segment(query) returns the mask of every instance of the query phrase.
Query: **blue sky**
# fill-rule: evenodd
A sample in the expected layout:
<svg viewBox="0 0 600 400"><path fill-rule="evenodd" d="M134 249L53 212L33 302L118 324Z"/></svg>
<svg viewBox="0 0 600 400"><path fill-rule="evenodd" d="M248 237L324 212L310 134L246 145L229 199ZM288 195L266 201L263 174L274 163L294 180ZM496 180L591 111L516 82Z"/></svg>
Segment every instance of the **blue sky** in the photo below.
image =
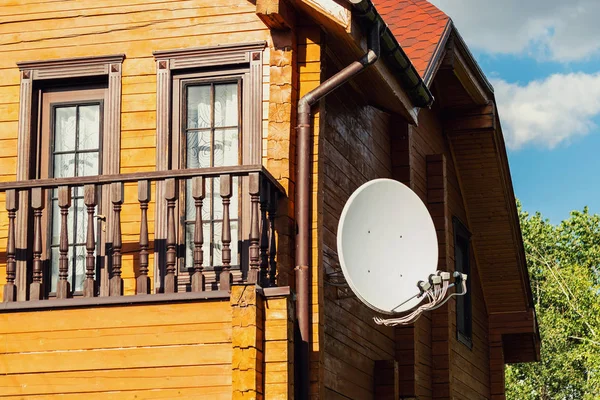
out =
<svg viewBox="0 0 600 400"><path fill-rule="evenodd" d="M499 112L508 149L510 167L515 193L529 212L539 211L554 224L569 217L569 211L589 206L592 213L600 213L600 42L600 26L594 18L600 14L600 1L596 0L501 0L429 0L450 15L487 76L494 86Z"/></svg>

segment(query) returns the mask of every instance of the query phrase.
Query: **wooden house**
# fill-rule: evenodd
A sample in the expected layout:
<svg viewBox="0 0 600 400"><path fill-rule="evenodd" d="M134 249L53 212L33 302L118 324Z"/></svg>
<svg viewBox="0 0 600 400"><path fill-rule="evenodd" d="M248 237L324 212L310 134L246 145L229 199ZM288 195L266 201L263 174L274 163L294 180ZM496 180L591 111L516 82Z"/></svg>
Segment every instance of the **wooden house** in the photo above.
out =
<svg viewBox="0 0 600 400"><path fill-rule="evenodd" d="M0 200L0 275L3 288L0 309L0 399L306 399L504 399L504 364L539 359L539 338L505 148L492 88L448 17L424 0L3 0L0 9ZM411 187L429 207L439 238L439 269L469 273L470 294L420 318L414 325L393 328L374 325L373 314L340 283L335 231L345 201L360 184L378 177L394 178Z"/></svg>

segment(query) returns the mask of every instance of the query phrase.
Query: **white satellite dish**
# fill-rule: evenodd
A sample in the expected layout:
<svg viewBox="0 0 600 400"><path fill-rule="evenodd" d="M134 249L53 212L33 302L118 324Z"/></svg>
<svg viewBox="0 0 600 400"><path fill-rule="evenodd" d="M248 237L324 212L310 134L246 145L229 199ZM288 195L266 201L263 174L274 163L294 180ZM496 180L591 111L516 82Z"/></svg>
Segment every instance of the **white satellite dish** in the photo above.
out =
<svg viewBox="0 0 600 400"><path fill-rule="evenodd" d="M432 219L426 207L417 195L402 183L389 179L377 179L366 183L360 187L351 195L342 212L338 227L337 246L342 271L349 286L356 296L372 309L381 313L389 314L405 312L418 306L425 298L417 285L419 281L427 281L431 274L436 274L438 262L438 246L436 232Z"/></svg>

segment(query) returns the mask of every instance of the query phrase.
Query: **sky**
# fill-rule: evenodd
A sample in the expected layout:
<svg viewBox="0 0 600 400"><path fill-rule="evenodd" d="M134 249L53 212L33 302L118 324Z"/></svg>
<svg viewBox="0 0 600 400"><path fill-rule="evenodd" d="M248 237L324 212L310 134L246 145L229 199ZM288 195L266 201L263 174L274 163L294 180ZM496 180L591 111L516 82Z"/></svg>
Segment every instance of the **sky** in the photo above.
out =
<svg viewBox="0 0 600 400"><path fill-rule="evenodd" d="M600 24L596 21L600 11L600 0L429 0L450 16L494 88L502 127L508 151L509 161L515 194L521 201L525 210L531 213L538 211L554 224L568 218L571 210L581 210L588 205L591 213L600 213L600 39Z"/></svg>

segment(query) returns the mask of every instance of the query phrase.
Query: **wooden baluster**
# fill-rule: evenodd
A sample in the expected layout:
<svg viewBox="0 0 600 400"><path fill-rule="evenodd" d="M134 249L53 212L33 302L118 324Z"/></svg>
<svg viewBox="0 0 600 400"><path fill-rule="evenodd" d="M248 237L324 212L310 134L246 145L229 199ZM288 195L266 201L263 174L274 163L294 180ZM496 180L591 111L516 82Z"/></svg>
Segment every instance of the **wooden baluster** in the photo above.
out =
<svg viewBox="0 0 600 400"><path fill-rule="evenodd" d="M148 247L149 247L148 228L147 216L148 204L151 198L151 187L148 180L142 180L138 182L138 200L140 204L141 215L140 224L140 239L139 243L140 247L139 258L139 275L136 280L136 294L150 294L150 283L148 275L149 256Z"/></svg>
<svg viewBox="0 0 600 400"><path fill-rule="evenodd" d="M42 214L44 207L45 197L44 188L37 187L31 189L31 205L33 209L34 219L33 259L33 280L30 286L30 300L41 300L43 297L43 291L42 287L43 283L42 254Z"/></svg>
<svg viewBox="0 0 600 400"><path fill-rule="evenodd" d="M112 252L112 268L109 287L109 296L123 296L123 281L121 277L122 257L122 245L121 222L120 218L121 210L124 199L124 186L122 182L113 182L111 185L111 200L113 207L113 229Z"/></svg>
<svg viewBox="0 0 600 400"><path fill-rule="evenodd" d="M176 225L175 210L178 191L178 186L175 178L165 179L165 198L167 202L167 215L166 264L164 283L164 293L176 293L176 277L175 273L176 263Z"/></svg>
<svg viewBox="0 0 600 400"><path fill-rule="evenodd" d="M68 235L68 212L71 205L71 189L67 186L62 186L58 188L58 205L60 209L61 219L60 237L59 246L59 264L58 279L56 293L56 297L59 299L64 299L70 297L71 293L70 287L70 283L68 280L69 260L68 253L69 248Z"/></svg>
<svg viewBox="0 0 600 400"><path fill-rule="evenodd" d="M260 213L260 230L261 234L260 245L260 282L261 286L265 287L269 286L268 281L269 255L268 253L269 245L269 226L267 218L268 195L269 189L268 183L265 179L261 179Z"/></svg>
<svg viewBox="0 0 600 400"><path fill-rule="evenodd" d="M269 282L270 286L276 286L276 275L277 269L276 258L277 250L275 230L275 219L277 211L278 205L278 193L274 187L271 187L269 199L268 217L269 223L269 266L270 264Z"/></svg>
<svg viewBox="0 0 600 400"><path fill-rule="evenodd" d="M87 211L87 222L86 245L86 276L83 287L84 297L94 297L95 293L95 258L96 242L94 228L95 223L94 218L95 208L97 204L96 186L94 184L84 185L84 201Z"/></svg>
<svg viewBox="0 0 600 400"><path fill-rule="evenodd" d="M203 233L202 208L203 202L205 195L205 185L203 177L194 177L192 180L192 196L195 202L195 210L196 214L195 218L194 237L194 247L193 256L194 272L192 276L192 292L205 291L205 277L203 274L203 252L202 247L204 242Z"/></svg>
<svg viewBox="0 0 600 400"><path fill-rule="evenodd" d="M18 199L18 192L13 189L6 191L6 196L5 200L9 223L7 245L6 283L4 287L3 300L5 302L12 302L16 301L16 287L15 283L16 275L16 257L15 234L15 220L19 202Z"/></svg>
<svg viewBox="0 0 600 400"><path fill-rule="evenodd" d="M223 209L222 234L222 271L220 275L220 290L230 290L232 280L230 268L231 256L231 251L230 247L231 239L231 231L229 209L232 194L231 175L220 175L220 194L222 199Z"/></svg>
<svg viewBox="0 0 600 400"><path fill-rule="evenodd" d="M260 221L259 212L260 190L260 177L258 173L251 173L249 176L249 190L251 205L249 243L249 261L248 282L253 283L259 283L260 254L259 246L260 238Z"/></svg>

